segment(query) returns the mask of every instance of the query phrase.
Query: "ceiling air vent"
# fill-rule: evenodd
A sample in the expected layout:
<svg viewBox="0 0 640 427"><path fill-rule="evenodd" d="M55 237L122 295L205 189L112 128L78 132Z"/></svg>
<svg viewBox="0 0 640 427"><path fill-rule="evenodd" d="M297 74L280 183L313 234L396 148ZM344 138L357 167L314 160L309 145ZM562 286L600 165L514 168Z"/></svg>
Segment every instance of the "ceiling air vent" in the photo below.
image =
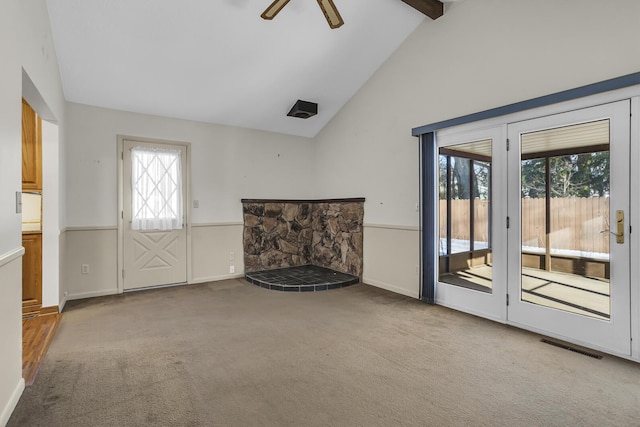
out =
<svg viewBox="0 0 640 427"><path fill-rule="evenodd" d="M308 101L298 100L291 109L287 115L287 116L299 118L306 119L313 116L317 114L318 108L318 104Z"/></svg>

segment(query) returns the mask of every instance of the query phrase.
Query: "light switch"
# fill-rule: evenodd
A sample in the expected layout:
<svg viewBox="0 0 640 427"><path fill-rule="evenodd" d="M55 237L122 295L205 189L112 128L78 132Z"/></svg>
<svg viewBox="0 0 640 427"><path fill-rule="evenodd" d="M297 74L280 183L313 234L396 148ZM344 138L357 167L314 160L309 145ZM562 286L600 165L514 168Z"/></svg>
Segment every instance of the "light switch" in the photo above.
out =
<svg viewBox="0 0 640 427"><path fill-rule="evenodd" d="M22 212L22 192L16 192L16 212L17 214L21 214Z"/></svg>
<svg viewBox="0 0 640 427"><path fill-rule="evenodd" d="M193 208L199 208L199 200L193 200Z"/></svg>

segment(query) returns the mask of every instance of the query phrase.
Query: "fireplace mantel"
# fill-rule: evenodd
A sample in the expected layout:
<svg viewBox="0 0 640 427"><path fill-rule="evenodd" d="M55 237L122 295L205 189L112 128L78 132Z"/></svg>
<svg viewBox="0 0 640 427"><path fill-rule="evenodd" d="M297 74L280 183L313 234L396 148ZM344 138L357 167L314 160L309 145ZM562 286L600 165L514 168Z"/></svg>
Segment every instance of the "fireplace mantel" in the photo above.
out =
<svg viewBox="0 0 640 427"><path fill-rule="evenodd" d="M323 199L240 199L243 204L245 203L310 203L308 204L317 203L364 203L366 199L362 197L360 198L345 198Z"/></svg>

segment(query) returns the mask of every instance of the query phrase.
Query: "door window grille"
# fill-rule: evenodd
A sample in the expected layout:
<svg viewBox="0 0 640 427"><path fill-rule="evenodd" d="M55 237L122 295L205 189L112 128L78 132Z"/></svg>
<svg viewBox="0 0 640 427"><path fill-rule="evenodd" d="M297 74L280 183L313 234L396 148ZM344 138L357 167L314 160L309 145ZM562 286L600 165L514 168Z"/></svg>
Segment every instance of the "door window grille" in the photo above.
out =
<svg viewBox="0 0 640 427"><path fill-rule="evenodd" d="M132 171L132 230L164 230L181 229L183 225L183 205L181 159L181 151L173 149L138 147L133 147L131 151Z"/></svg>

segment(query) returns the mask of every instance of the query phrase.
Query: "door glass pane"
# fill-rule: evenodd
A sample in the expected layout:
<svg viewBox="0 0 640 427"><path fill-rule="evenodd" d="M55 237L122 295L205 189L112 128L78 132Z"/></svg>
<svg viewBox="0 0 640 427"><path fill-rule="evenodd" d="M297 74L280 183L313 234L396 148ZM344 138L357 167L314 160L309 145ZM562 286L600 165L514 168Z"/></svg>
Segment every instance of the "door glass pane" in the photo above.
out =
<svg viewBox="0 0 640 427"><path fill-rule="evenodd" d="M521 192L522 280L521 297L522 301L602 319L610 319L610 265L609 246L610 242L609 183L609 119L599 121L528 133L521 136Z"/></svg>
<svg viewBox="0 0 640 427"><path fill-rule="evenodd" d="M491 224L491 139L452 146L441 147L439 151L439 228L440 232L439 247L439 281L488 293L492 292L491 240L490 236Z"/></svg>
<svg viewBox="0 0 640 427"><path fill-rule="evenodd" d="M181 229L183 225L183 204L181 166L181 150L159 148L133 147L131 151L132 225L132 230L162 230Z"/></svg>

